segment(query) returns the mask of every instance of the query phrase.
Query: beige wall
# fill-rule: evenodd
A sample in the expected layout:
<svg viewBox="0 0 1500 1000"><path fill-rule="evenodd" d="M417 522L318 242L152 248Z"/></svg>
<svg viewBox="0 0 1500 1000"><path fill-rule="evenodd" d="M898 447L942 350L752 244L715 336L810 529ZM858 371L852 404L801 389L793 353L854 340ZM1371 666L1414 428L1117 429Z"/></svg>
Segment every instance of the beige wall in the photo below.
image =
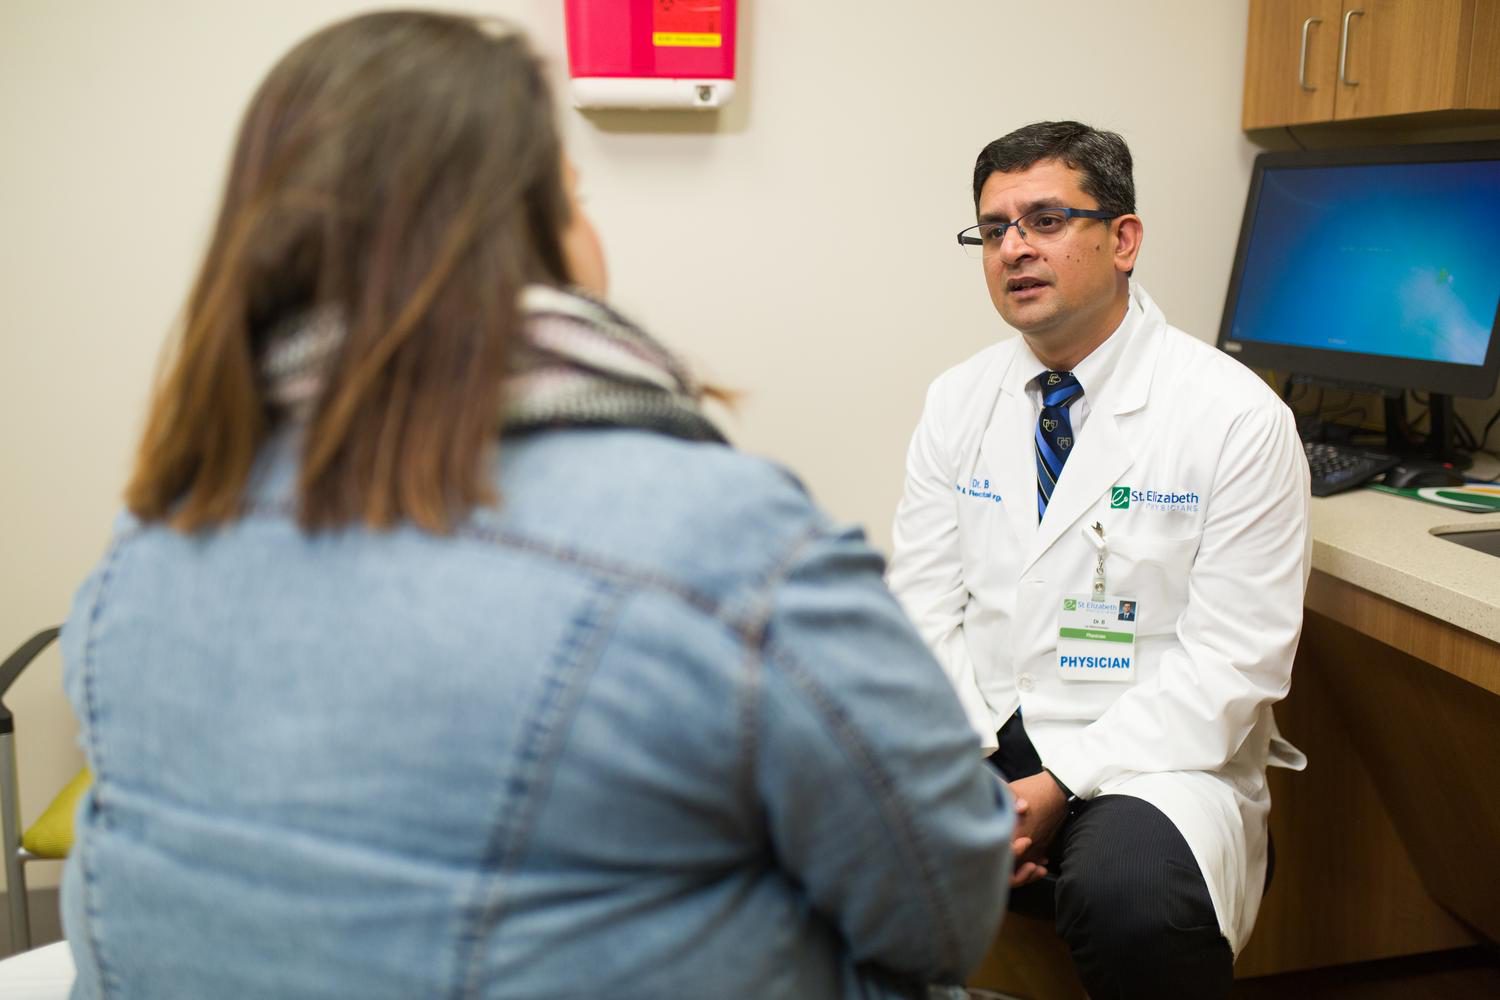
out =
<svg viewBox="0 0 1500 1000"><path fill-rule="evenodd" d="M697 363L704 375L746 393L730 432L742 446L791 465L837 516L862 523L883 547L900 486L904 448L930 377L1007 333L992 312L977 269L952 242L973 213L967 183L974 155L984 142L1033 119L1072 117L1121 131L1133 146L1146 245L1137 274L1177 324L1208 340L1215 335L1254 149L1238 130L1247 0L1065 0L1023 5L1000 0L741 0L741 94L718 118L675 114L594 116L562 111L586 193L610 254L618 303ZM272 61L307 31L366 5L345 0L4 0L0 5L0 453L0 648L64 617L73 589L101 552L130 458L150 375L202 246L236 117ZM22 719L27 817L80 763L55 653L17 687L10 701ZM493 0L471 8L517 17L564 72L561 3Z"/></svg>

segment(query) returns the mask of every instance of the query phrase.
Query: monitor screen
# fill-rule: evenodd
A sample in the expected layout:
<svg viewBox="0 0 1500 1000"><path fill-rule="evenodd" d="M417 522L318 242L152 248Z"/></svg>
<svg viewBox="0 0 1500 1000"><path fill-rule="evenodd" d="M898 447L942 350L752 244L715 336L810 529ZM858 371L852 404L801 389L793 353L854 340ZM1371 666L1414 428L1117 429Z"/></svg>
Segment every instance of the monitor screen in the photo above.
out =
<svg viewBox="0 0 1500 1000"><path fill-rule="evenodd" d="M1494 392L1500 350L1500 142L1396 147L1369 150L1263 154L1257 159L1219 340L1220 346L1250 364L1313 377L1393 388L1485 397Z"/></svg>

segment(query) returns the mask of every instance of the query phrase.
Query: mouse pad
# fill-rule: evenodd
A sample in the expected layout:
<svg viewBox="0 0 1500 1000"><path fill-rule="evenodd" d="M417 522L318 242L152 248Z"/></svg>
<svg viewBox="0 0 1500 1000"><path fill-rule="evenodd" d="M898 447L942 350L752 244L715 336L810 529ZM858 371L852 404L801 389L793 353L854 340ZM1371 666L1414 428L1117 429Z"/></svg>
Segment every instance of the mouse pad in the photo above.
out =
<svg viewBox="0 0 1500 1000"><path fill-rule="evenodd" d="M1369 488L1386 493L1462 511L1477 513L1500 512L1500 484L1475 484L1457 486L1398 488L1377 484L1369 484Z"/></svg>

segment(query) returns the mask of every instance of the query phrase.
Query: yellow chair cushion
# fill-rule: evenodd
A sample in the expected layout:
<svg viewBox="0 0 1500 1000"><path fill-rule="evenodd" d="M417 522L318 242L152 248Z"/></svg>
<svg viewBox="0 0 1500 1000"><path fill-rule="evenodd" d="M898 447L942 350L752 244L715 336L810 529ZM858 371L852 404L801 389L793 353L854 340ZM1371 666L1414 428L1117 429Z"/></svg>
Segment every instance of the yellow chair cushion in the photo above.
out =
<svg viewBox="0 0 1500 1000"><path fill-rule="evenodd" d="M41 858L61 859L67 857L74 841L74 817L78 800L91 783L92 775L86 767L76 775L53 800L35 823L23 833L22 845L28 852Z"/></svg>

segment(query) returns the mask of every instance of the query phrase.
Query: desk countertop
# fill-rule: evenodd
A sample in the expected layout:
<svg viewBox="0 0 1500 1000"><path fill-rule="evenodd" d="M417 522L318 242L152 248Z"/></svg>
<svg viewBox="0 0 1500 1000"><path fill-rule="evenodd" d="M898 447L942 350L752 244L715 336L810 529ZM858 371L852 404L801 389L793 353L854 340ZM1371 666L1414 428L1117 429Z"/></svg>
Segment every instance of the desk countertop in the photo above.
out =
<svg viewBox="0 0 1500 1000"><path fill-rule="evenodd" d="M1470 514L1372 490L1357 490L1312 501L1313 568L1500 644L1500 558L1437 537L1432 530L1500 528L1500 514Z"/></svg>

